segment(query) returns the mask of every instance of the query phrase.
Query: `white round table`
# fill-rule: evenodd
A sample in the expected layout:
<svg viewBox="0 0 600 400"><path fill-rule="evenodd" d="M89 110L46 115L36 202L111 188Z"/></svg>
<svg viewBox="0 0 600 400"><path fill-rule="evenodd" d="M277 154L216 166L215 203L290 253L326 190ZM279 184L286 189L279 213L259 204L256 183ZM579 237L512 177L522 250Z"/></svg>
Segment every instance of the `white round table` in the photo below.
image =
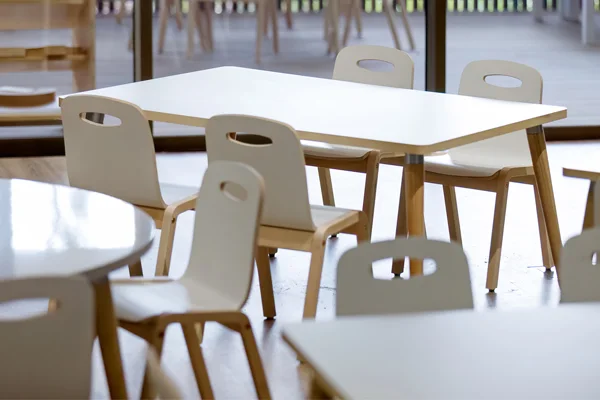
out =
<svg viewBox="0 0 600 400"><path fill-rule="evenodd" d="M108 274L116 269L138 262L140 258L151 246L155 227L153 220L145 213L132 205L113 197L89 191L63 186L23 180L10 180L0 179L0 280L38 276L74 275L79 274L86 277L94 286L96 294L96 326L107 376L111 398L127 398L117 334L117 322L114 312Z"/></svg>

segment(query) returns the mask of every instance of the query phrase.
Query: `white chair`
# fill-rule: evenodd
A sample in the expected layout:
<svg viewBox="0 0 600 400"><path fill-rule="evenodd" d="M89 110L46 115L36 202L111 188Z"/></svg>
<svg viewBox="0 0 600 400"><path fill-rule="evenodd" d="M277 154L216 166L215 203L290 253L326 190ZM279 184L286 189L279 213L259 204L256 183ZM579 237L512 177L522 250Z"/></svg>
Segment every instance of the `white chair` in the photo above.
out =
<svg viewBox="0 0 600 400"><path fill-rule="evenodd" d="M66 97L61 105L65 144L67 171L70 185L110 195L131 203L141 208L153 218L161 235L155 275L168 275L177 217L183 212L194 209L198 189L194 188L159 182L153 138L148 122L140 109L133 104L100 96L84 95ZM85 118L86 113L98 113L115 117L120 120L118 125L105 125L90 121ZM130 266L130 274L142 276L141 262Z"/></svg>
<svg viewBox="0 0 600 400"><path fill-rule="evenodd" d="M263 181L256 171L243 164L227 162L212 162L206 171L198 196L190 262L182 278L175 280L160 278L149 279L135 278L111 282L116 312L122 327L143 338L160 355L162 351L165 332L170 323L178 323L182 327L199 390L202 398L214 398L195 326L207 322L217 322L241 334L259 398L270 398L268 386L250 323L247 317L241 310L248 297L252 281L257 234L262 203ZM141 398L153 398L153 390L147 370Z"/></svg>
<svg viewBox="0 0 600 400"><path fill-rule="evenodd" d="M0 398L61 399L81 399L90 397L92 369L91 358L95 334L94 301L94 291L85 279L80 277L60 278L51 277L16 280L8 280L0 282L0 303L20 300L45 298L57 300L52 312L33 315L23 318L8 319L0 318L0 352L2 356L0 364Z"/></svg>
<svg viewBox="0 0 600 400"><path fill-rule="evenodd" d="M446 210L451 240L462 243L455 193L455 187L460 187L495 192L496 200L486 286L491 292L497 288L509 182L515 182L533 185L537 211L539 232L543 256L543 263L549 270L554 264L552 258L538 190L535 180L526 132L518 131L510 134L451 149L445 154L425 158L425 181L443 185L446 205ZM459 92L462 95L510 101L533 103L540 103L542 98L542 77L538 71L525 65L507 61L494 60L474 61L466 66L461 77ZM520 81L520 86L512 87L503 87L487 82L487 78L496 76L512 77ZM404 269L402 263L394 263L393 273L398 274ZM399 213L404 219L406 213Z"/></svg>
<svg viewBox="0 0 600 400"><path fill-rule="evenodd" d="M366 173L365 189L363 197L363 210L366 214L369 221L369 232L371 232L373 220L379 165L380 161L396 165L403 165L403 154L393 153L382 153L376 150L308 141L302 141L306 165L319 167L319 176L324 205L335 206L335 201L329 168L349 171ZM348 47L340 51L336 59L333 75L333 79L359 83L409 89L413 89L414 63L408 54L397 49L379 46L361 45ZM372 71L362 67L358 63L364 60L376 60L391 64L394 68L390 71Z"/></svg>
<svg viewBox="0 0 600 400"><path fill-rule="evenodd" d="M283 123L255 117L235 115L223 115L210 118L206 130L206 140L209 164L222 160L242 162L255 168L265 179L266 187L265 202L258 241L257 261L264 316L272 319L276 314L267 248L282 248L311 252L311 260L303 314L304 318L314 318L316 314L326 241L327 237L333 233L344 232L355 234L360 242L368 239L368 222L364 212L325 206L313 206L309 204L306 171L300 142L293 128ZM238 141L235 134L241 132L261 136L268 144L254 145Z"/></svg>
<svg viewBox="0 0 600 400"><path fill-rule="evenodd" d="M559 279L561 291L561 303L566 302L596 302L600 301L600 268L598 256L600 249L600 228L596 227L591 229L586 230L579 235L568 240L564 246L561 255L561 261L559 275ZM594 255L596 256L594 264Z"/></svg>
<svg viewBox="0 0 600 400"><path fill-rule="evenodd" d="M346 315L393 314L402 313L435 311L473 308L472 292L468 262L462 248L456 244L430 240L420 237L411 237L373 243L365 243L347 251L339 260L337 273L336 312L337 316ZM405 280L400 279L384 280L373 278L372 264L380 259L406 257L421 259L432 259L436 266L435 272L429 275L416 277Z"/></svg>

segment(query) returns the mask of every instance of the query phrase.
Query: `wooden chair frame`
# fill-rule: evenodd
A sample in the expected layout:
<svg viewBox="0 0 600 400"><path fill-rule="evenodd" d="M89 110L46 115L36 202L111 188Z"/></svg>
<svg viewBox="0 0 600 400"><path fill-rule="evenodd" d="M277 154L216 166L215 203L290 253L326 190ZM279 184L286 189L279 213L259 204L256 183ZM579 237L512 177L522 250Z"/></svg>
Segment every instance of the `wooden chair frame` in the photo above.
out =
<svg viewBox="0 0 600 400"><path fill-rule="evenodd" d="M202 399L213 399L214 396L201 346L201 340L195 328L198 324L203 325L207 322L216 322L228 328L237 332L241 335L255 385L257 396L261 399L270 399L271 397L266 377L251 325L246 315L241 312L215 312L211 313L165 314L138 322L120 321L120 326L137 336L147 341L149 345L156 353L160 357L162 353L165 335L167 328L170 324L177 323L181 325L189 353L192 366L200 394ZM156 398L156 389L153 384L148 366L145 372L141 398ZM139 284L144 284L144 280L139 280Z"/></svg>
<svg viewBox="0 0 600 400"><path fill-rule="evenodd" d="M425 176L426 182L439 184L443 186L450 240L462 244L462 239L455 191L457 187L486 191L496 193L496 198L486 284L486 288L493 292L497 287L501 255L509 184L512 182L532 185L534 189L538 222L538 228L542 250L543 264L549 270L554 264L551 252L548 233L543 214L539 193L534 176L533 167L519 167L515 168L505 168L490 177L473 177L444 175L426 171ZM400 204L398 213L397 236L406 236L406 205L405 191L402 189ZM396 276L404 272L404 264L401 259L393 263L392 271Z"/></svg>
<svg viewBox="0 0 600 400"><path fill-rule="evenodd" d="M586 230L592 228L597 225L599 225L596 221L600 220L600 210L597 208L600 206L600 202L596 205L596 197L599 195L596 193L600 188L597 184L600 180L600 173L598 172L567 168L563 168L563 175L569 177L590 180L583 223L582 230Z"/></svg>

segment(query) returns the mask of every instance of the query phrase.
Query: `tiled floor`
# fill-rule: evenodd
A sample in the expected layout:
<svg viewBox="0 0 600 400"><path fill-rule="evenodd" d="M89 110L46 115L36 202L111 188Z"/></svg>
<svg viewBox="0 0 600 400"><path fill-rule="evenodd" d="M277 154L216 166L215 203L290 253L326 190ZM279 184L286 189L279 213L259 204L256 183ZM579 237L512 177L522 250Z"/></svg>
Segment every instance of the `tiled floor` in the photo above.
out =
<svg viewBox="0 0 600 400"><path fill-rule="evenodd" d="M487 312L491 309L509 310L525 307L555 307L560 299L555 273L535 266L542 264L532 187L512 183L510 189L499 286L496 294L488 294L484 288L494 200L493 194L461 189L457 191L459 212L463 230L464 247L470 263L476 309ZM295 357L279 337L281 323L300 320L308 270L308 254L281 250L271 265L279 317L273 322L263 322L257 281L244 311L250 316L261 351L274 397L282 399L301 399L305 392L305 371L299 368ZM587 182L562 177L561 167L569 165L596 165L600 151L600 143L552 143L548 148L562 237L566 240L580 231L587 189ZM255 396L240 340L236 334L221 327L208 325L204 343L207 362L217 398L243 399ZM374 240L393 238L402 168L381 166L374 230ZM205 153L190 154L160 154L158 158L160 176L165 181L191 185L200 183L206 164ZM16 177L65 182L63 158L45 159L0 159L0 177ZM181 331L174 327L168 332L164 355L164 365L184 391L186 398L198 398ZM347 249L355 245L353 236L341 235L328 241L317 319L330 319L334 313L336 259ZM124 331L121 336L128 384L133 398L139 394L143 369L145 344ZM442 189L434 185L425 185L427 231L432 238L448 240ZM333 179L338 205L346 207L360 207L363 178L360 174L333 171ZM172 268L173 275L179 275L185 269L189 251L193 213L183 215L177 231ZM95 360L94 398L107 397L100 359L96 353ZM316 170L309 168L309 188L312 203L321 203ZM146 274L153 274L156 246L143 261ZM375 272L378 277L391 278L386 265L380 265ZM115 274L127 276L126 269Z"/></svg>

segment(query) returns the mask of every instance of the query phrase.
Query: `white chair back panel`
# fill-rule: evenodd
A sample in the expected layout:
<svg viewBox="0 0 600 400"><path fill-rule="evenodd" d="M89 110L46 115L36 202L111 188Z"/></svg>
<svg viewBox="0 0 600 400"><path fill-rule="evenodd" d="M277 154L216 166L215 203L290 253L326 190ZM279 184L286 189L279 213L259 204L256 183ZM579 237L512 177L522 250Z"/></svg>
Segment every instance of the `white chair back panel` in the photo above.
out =
<svg viewBox="0 0 600 400"><path fill-rule="evenodd" d="M374 85L387 86L408 89L412 89L414 80L414 62L408 54L398 49L380 46L366 45L344 47L336 57L333 75L333 79ZM371 60L382 61L393 65L392 71L380 71L367 69L360 66L359 61Z"/></svg>
<svg viewBox="0 0 600 400"><path fill-rule="evenodd" d="M214 161L209 164L197 199L194 234L189 266L181 279L190 279L208 287L241 307L247 299L251 285L257 236L264 189L263 178L252 167L236 162Z"/></svg>
<svg viewBox="0 0 600 400"><path fill-rule="evenodd" d="M47 314L32 316L26 319L0 320L0 398L75 399L89 398L91 385L91 357L94 339L94 298L93 290L84 278L56 278L52 277L2 281L0 285L0 302L40 298L58 299L57 309Z"/></svg>
<svg viewBox="0 0 600 400"><path fill-rule="evenodd" d="M209 164L215 161L234 161L246 164L254 168L264 178L266 190L261 222L264 225L309 231L314 231L315 227L312 219L308 195L306 172L302 148L294 130L288 125L267 119L238 115L221 115L210 118L206 130L206 141ZM235 140L235 134L241 132L265 137L271 140L270 144L252 145Z"/></svg>
<svg viewBox="0 0 600 400"><path fill-rule="evenodd" d="M600 253L600 228L594 227L593 229L585 230L579 235L568 240L563 248L561 256L560 284L561 290L561 302L587 302L600 301L600 264L594 266L592 257L594 253ZM596 259L596 263L599 264L600 260Z"/></svg>
<svg viewBox="0 0 600 400"><path fill-rule="evenodd" d="M462 74L459 89L459 94L468 96L488 98L499 100L532 103L541 103L542 99L543 85L542 77L538 71L528 66L514 62L498 60L484 60L473 62L467 65ZM496 168L530 166L531 160L526 132L522 130L494 138L455 148L449 150L449 154L453 161L458 164L483 166ZM502 76L515 78L521 81L521 85L517 87L502 87L487 82L486 78L492 76ZM473 110L473 118L477 118L477 110Z"/></svg>
<svg viewBox="0 0 600 400"><path fill-rule="evenodd" d="M84 95L68 96L61 105L68 176L72 186L104 193L137 205L158 208L166 208L160 191L153 140L148 122L139 108L133 104L100 96ZM114 116L120 120L120 125L103 125L84 119L85 114L94 112Z"/></svg>
<svg viewBox="0 0 600 400"><path fill-rule="evenodd" d="M458 244L429 240L422 238L409 238L371 243L363 243L343 254L339 262L337 272L337 287L336 310L337 315L355 315L392 314L473 308L472 291L468 263L463 251ZM372 263L380 259L406 257L425 259L433 259L436 264L436 271L430 275L415 277L408 280L395 279L391 280L381 280L373 278Z"/></svg>

